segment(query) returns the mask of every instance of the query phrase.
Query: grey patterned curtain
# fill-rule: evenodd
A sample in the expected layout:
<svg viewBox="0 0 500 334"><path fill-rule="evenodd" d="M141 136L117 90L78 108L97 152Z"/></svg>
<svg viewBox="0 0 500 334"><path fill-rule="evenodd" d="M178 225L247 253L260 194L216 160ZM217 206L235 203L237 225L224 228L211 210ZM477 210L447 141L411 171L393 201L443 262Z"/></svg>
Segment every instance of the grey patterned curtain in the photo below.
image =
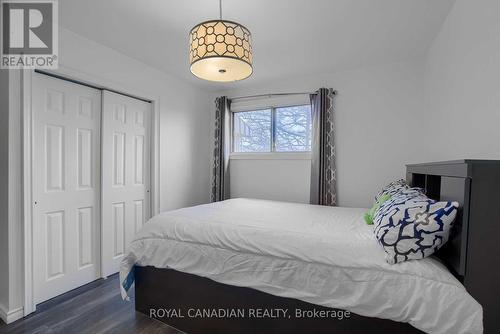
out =
<svg viewBox="0 0 500 334"><path fill-rule="evenodd" d="M334 123L334 100L335 93L333 89L329 88L320 88L318 92L310 96L311 100L312 114L312 152L311 175L310 198L310 203L321 205L336 206L337 202L336 183L336 173L335 150L334 134L335 130Z"/></svg>
<svg viewBox="0 0 500 334"><path fill-rule="evenodd" d="M215 140L213 162L212 178L211 201L215 202L224 200L230 198L229 187L229 165L230 143L230 101L226 96L216 98L215 103L216 107L215 124Z"/></svg>

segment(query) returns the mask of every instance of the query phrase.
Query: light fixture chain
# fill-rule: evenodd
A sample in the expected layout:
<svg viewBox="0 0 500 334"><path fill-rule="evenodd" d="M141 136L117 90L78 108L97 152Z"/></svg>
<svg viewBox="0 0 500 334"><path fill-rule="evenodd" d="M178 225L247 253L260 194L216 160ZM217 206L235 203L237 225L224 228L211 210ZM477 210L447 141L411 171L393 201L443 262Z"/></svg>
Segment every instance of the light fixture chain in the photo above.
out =
<svg viewBox="0 0 500 334"><path fill-rule="evenodd" d="M219 5L220 17L221 22L222 20L222 0L219 0Z"/></svg>

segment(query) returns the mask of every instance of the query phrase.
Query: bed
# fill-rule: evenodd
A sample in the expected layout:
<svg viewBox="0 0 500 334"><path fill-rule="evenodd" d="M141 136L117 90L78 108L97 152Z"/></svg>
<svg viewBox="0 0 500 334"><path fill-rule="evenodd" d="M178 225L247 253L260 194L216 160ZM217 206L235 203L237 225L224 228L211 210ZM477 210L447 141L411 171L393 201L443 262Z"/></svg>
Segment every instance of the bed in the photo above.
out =
<svg viewBox="0 0 500 334"><path fill-rule="evenodd" d="M455 189L456 177L448 183L448 176L425 174L425 166L409 166L408 181L428 189L429 195L460 197L463 208L458 219L460 229L450 242L450 247L437 257L391 265L385 263L383 251L373 238L372 227L365 224L362 217L366 209L331 207L250 199L235 199L167 212L152 218L136 236L121 266L122 293L125 299L135 281L136 309L184 331L192 333L275 333L279 332L352 333L380 333L389 331L407 333L483 333L483 308L463 285L465 275L461 275L465 253L457 253L462 247L463 228L469 225L463 211L470 215L467 198ZM464 178L464 186L470 187L470 178Z"/></svg>

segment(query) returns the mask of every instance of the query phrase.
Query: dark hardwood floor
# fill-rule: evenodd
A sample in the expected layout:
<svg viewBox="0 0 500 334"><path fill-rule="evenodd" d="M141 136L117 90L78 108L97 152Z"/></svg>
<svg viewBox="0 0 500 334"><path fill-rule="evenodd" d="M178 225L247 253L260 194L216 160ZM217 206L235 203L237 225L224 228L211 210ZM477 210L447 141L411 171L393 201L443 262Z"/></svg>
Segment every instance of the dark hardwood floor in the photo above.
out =
<svg viewBox="0 0 500 334"><path fill-rule="evenodd" d="M121 299L117 274L105 280L99 280L38 305L36 312L27 317L7 325L0 320L0 334L43 334L48 333L81 334L115 333L124 334L140 333L164 334L176 334L183 333L160 322L135 311L133 300L126 302Z"/></svg>

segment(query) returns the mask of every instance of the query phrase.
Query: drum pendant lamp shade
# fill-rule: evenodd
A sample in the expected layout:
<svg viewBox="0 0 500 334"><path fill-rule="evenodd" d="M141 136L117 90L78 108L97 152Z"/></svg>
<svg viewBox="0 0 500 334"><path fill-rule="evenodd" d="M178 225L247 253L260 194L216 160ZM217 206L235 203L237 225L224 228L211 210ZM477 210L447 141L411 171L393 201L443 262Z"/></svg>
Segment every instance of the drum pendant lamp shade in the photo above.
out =
<svg viewBox="0 0 500 334"><path fill-rule="evenodd" d="M228 82L242 80L249 77L253 71L252 65L253 61L251 38L251 34L249 30L241 24L235 22L220 19L207 21L201 23L192 28L190 32L190 49L189 53L190 67L191 72L199 78L206 80L218 82Z"/></svg>

